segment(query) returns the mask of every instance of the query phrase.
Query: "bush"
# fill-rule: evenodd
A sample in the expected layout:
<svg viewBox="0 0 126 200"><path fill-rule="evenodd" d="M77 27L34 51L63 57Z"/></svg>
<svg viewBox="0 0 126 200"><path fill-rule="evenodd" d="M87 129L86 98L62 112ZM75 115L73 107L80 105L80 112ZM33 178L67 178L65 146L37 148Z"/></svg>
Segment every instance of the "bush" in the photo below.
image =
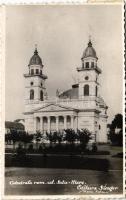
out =
<svg viewBox="0 0 126 200"><path fill-rule="evenodd" d="M30 144L28 148L29 153L30 152L33 152L34 151L33 146L33 144Z"/></svg>
<svg viewBox="0 0 126 200"><path fill-rule="evenodd" d="M16 152L18 156L22 156L26 154L26 150L24 149L20 143L19 144L19 145L16 150Z"/></svg>
<svg viewBox="0 0 126 200"><path fill-rule="evenodd" d="M93 152L97 152L97 146L94 142L92 145L92 150Z"/></svg>
<svg viewBox="0 0 126 200"><path fill-rule="evenodd" d="M40 144L38 151L39 153L43 153L43 148Z"/></svg>

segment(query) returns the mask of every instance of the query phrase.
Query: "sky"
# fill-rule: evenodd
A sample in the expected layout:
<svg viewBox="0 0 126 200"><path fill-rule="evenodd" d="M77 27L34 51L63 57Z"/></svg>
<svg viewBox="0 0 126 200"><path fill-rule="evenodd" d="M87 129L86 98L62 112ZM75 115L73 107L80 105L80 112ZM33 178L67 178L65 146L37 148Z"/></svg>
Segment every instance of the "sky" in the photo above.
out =
<svg viewBox="0 0 126 200"><path fill-rule="evenodd" d="M77 73L76 68L81 66L81 57L87 45L90 36L98 58L98 65L102 72L100 76L100 92L105 101L108 106L108 122L111 122L115 114L122 113L122 99L123 89L122 85L123 75L123 50L122 27L122 10L121 5L109 5L104 5L54 5L42 5L6 6L6 32L5 73L5 119L12 121L16 119L23 118L24 106L24 82L25 82L23 74L27 73L29 61L34 52L35 44L37 44L38 51L44 66L43 73L47 75L46 85L48 96L55 96L57 88L60 92L71 88L72 84L77 81Z"/></svg>

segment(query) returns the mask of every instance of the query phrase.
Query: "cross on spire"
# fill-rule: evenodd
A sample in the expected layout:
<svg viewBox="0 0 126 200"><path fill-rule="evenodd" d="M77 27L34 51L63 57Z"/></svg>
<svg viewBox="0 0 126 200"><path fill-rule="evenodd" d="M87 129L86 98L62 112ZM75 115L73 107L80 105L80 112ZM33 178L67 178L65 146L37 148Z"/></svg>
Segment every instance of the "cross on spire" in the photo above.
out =
<svg viewBox="0 0 126 200"><path fill-rule="evenodd" d="M37 44L35 44L35 49L37 49Z"/></svg>
<svg viewBox="0 0 126 200"><path fill-rule="evenodd" d="M91 41L91 35L89 35L89 41Z"/></svg>

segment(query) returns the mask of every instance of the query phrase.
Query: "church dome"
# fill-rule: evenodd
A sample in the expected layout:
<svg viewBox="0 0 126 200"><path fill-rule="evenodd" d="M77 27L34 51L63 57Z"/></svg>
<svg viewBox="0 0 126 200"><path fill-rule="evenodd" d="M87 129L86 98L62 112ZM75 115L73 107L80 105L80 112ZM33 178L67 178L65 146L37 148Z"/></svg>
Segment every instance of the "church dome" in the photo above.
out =
<svg viewBox="0 0 126 200"><path fill-rule="evenodd" d="M37 47L34 52L34 54L31 58L29 63L29 67L31 65L41 65L42 67L42 60L38 54Z"/></svg>
<svg viewBox="0 0 126 200"><path fill-rule="evenodd" d="M83 53L82 58L83 59L89 57L97 58L96 52L94 48L92 46L91 40L88 42L88 46Z"/></svg>

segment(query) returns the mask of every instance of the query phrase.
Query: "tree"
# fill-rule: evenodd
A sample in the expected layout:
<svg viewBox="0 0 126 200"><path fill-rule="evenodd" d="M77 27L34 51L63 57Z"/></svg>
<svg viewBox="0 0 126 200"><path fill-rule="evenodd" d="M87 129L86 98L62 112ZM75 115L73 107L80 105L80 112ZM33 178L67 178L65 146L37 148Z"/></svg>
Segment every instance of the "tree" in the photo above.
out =
<svg viewBox="0 0 126 200"><path fill-rule="evenodd" d="M123 142L123 116L120 114L116 114L110 126L110 139L113 145L122 146Z"/></svg>
<svg viewBox="0 0 126 200"><path fill-rule="evenodd" d="M63 132L56 132L56 140L58 141L59 145L60 145L63 139Z"/></svg>
<svg viewBox="0 0 126 200"><path fill-rule="evenodd" d="M5 143L7 144L11 144L12 138L12 134L11 133L7 133L6 135L5 133Z"/></svg>
<svg viewBox="0 0 126 200"><path fill-rule="evenodd" d="M51 147L53 142L55 144L58 139L57 137L58 133L55 131L56 132L51 132L52 131L48 132L50 133L46 132L47 139L50 141L50 145Z"/></svg>
<svg viewBox="0 0 126 200"><path fill-rule="evenodd" d="M84 149L86 148L86 146L91 138L91 132L89 130L85 129L80 129L82 130L77 130L78 140L79 140L81 144Z"/></svg>
<svg viewBox="0 0 126 200"><path fill-rule="evenodd" d="M36 143L36 147L38 150L38 144L41 140L42 136L41 137L41 132L39 131L37 131L35 135Z"/></svg>
<svg viewBox="0 0 126 200"><path fill-rule="evenodd" d="M21 140L24 144L25 150L27 148L27 144L31 142L33 139L33 135L29 135L28 132L22 131L24 132L20 132L19 134L20 138L20 142Z"/></svg>
<svg viewBox="0 0 126 200"><path fill-rule="evenodd" d="M116 114L111 124L110 128L113 129L118 128L122 129L123 123L123 118L122 114Z"/></svg>
<svg viewBox="0 0 126 200"><path fill-rule="evenodd" d="M20 134L18 134L16 129L11 129L11 136L13 143L13 148L15 151L15 146L16 142L20 140L19 135Z"/></svg>
<svg viewBox="0 0 126 200"><path fill-rule="evenodd" d="M72 129L65 129L66 135L65 136L65 140L71 144L73 144L75 142L76 138L76 134L74 130Z"/></svg>

